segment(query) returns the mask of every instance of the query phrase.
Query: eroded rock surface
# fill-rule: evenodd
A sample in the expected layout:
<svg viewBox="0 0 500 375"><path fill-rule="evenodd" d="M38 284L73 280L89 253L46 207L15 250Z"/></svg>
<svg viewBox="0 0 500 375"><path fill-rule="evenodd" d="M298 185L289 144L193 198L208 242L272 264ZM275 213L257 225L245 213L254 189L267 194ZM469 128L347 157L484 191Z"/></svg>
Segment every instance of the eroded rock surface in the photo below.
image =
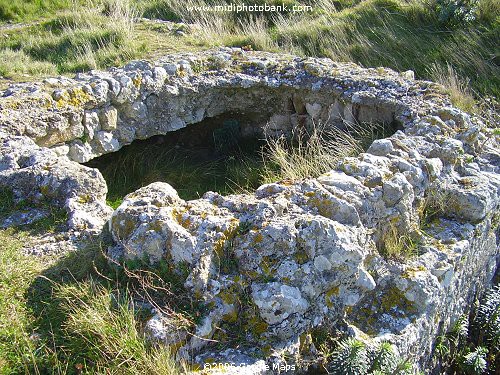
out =
<svg viewBox="0 0 500 375"><path fill-rule="evenodd" d="M69 211L69 227L76 232L99 232L107 219L115 243L109 254L118 259L146 259L153 265L164 260L189 271L184 284L194 298L206 304L208 311L193 334L174 335L159 314L148 324L154 338L176 346L179 358L194 355L201 363L209 358L242 358L260 371L262 360L277 364L282 356L295 357L312 331L345 321L351 333L365 340L394 342L401 353L428 367L433 339L470 306L477 293L490 283L497 267L499 232L500 171L498 137L478 119L452 107L440 88L433 83L413 80L412 74L335 63L327 59L310 59L231 49L172 56L153 62L134 62L121 69L80 74L73 79L51 79L39 84L16 84L3 93L0 102L0 186L11 188L18 199L47 199ZM99 172L79 164L139 139L166 133L226 112L243 113L250 121L240 129L247 135L282 135L317 121L338 127L347 122L382 122L400 127L390 138L375 141L365 153L340 161L337 168L317 178L292 182L283 181L261 186L254 194L225 196L209 191L199 200L183 201L169 184L157 182L130 194L115 212L105 205L106 185ZM384 260L378 253L392 237L413 239L418 255L405 262ZM225 331L243 327L241 346L217 353L206 339L225 341Z"/></svg>

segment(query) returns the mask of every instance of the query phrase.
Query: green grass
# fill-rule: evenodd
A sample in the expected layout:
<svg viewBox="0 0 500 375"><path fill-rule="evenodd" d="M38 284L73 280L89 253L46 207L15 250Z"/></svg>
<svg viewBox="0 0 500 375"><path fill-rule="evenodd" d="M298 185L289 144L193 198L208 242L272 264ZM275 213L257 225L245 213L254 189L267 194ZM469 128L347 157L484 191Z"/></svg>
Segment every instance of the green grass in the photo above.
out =
<svg viewBox="0 0 500 375"><path fill-rule="evenodd" d="M259 174L262 167L262 162L259 156L252 152L245 150L237 149L228 154L222 155L216 155L205 148L180 150L166 148L162 145L153 145L143 142L135 142L119 152L104 156L86 164L90 166L99 168L108 184L108 203L113 207L117 207L125 195L153 182L164 181L172 185L178 192L180 197L187 200L200 198L206 191L216 191L224 195L239 192L244 192L258 187L262 181Z"/></svg>
<svg viewBox="0 0 500 375"><path fill-rule="evenodd" d="M100 170L107 183L108 189L107 201L111 207L116 208L120 205L125 195L156 181L163 181L172 185L183 199L187 200L200 198L206 191L215 191L223 195L251 192L264 183L286 180L296 181L306 178L316 177L334 168L341 158L354 155L366 149L375 139L387 136L393 129L389 126L383 126L374 124L361 126L352 125L349 132L332 129L321 129L317 127L309 134L295 135L291 141L284 138L263 140L243 139L231 146L218 151L211 137L217 133L217 124L222 119L212 118L163 137L156 137L142 141L136 141L117 152L104 155L85 164ZM195 144L189 142L193 139L201 140Z"/></svg>
<svg viewBox="0 0 500 375"><path fill-rule="evenodd" d="M262 181L270 182L284 179L294 181L307 178L313 178L336 168L339 161L343 158L356 155L367 149L375 139L384 138L392 134L395 130L392 126L388 125L363 123L365 124L346 124L347 131L316 125L306 133L293 134L292 141L284 138L274 139L268 139L264 153L264 167L261 173Z"/></svg>
<svg viewBox="0 0 500 375"><path fill-rule="evenodd" d="M441 22L432 1L371 0L359 2L336 2L320 1L312 2L315 11L308 13L284 14L271 17L264 15L236 15L228 12L224 13L187 11L187 5L204 5L205 1L193 0L187 1L169 1L169 15L162 15L166 19L176 20L181 19L201 25L198 39L200 44L211 45L229 45L240 46L249 45L258 50L284 51L309 56L324 56L341 61L353 61L365 66L387 66L401 71L411 69L415 71L418 78L437 79L435 65L439 72L446 72L449 66L453 67L457 77L480 95L498 95L500 84L498 61L500 35L499 4L492 0L480 0L476 21L453 29ZM152 4L163 3L157 1Z"/></svg>
<svg viewBox="0 0 500 375"><path fill-rule="evenodd" d="M28 200L16 201L13 195L12 190L4 188L0 188L0 222L2 222L14 213L19 214L28 213L31 209L36 208L46 213L43 217L25 226L23 230L27 230L33 234L48 233L48 232L52 233L65 227L67 220L67 212L63 209L56 206L49 201L44 200L39 202L32 202Z"/></svg>
<svg viewBox="0 0 500 375"><path fill-rule="evenodd" d="M185 0L96 0L82 7L79 2L54 1L12 1L1 5L0 9L13 9L11 18L21 22L33 19L42 20L22 27L1 30L6 36L0 42L0 49L11 55L11 64L0 61L0 74L11 79L27 79L56 73L67 73L122 64L130 59L155 56L173 51L196 50L218 45L239 46L251 45L255 49L290 52L308 56L323 56L342 61L353 61L365 66L384 66L399 70L415 70L417 78L437 80L447 86L455 104L467 110L475 110L471 97L499 96L500 72L498 65L500 38L500 10L497 0L480 0L474 21L455 28L441 22L434 1L413 0L409 1L394 0L340 1L314 0L306 1L288 0L286 4L312 4L314 11L305 13L257 14L188 11L188 6L230 3L230 1ZM181 37L167 30L161 25L137 21L137 16L193 23L199 25Z"/></svg>
<svg viewBox="0 0 500 375"><path fill-rule="evenodd" d="M11 191L7 189L0 189L0 220L35 207L49 211L48 215L28 225L23 225L0 231L0 374L135 374L139 373L172 375L182 373L182 369L174 363L169 349L163 346L155 346L145 338L143 330L145 319L151 315L150 311L136 306L135 301L146 300L145 296L154 297L157 305L189 330L204 312L201 304L189 298L183 286L186 274L178 274L165 263L160 266L156 273L141 262L123 265L109 263L103 251L108 245L101 240L88 243L83 249L60 256L26 256L22 249L36 243L37 239L51 233L54 237L64 230L67 219L65 211L57 209L48 202L16 201Z"/></svg>
<svg viewBox="0 0 500 375"><path fill-rule="evenodd" d="M55 11L68 8L72 4L72 0L0 0L0 21L26 22L40 17L44 17Z"/></svg>
<svg viewBox="0 0 500 375"><path fill-rule="evenodd" d="M40 271L41 267L35 259L22 256L19 251L20 242L11 238L2 231L0 235L1 246L0 257L0 374L27 373L31 363L36 362L35 353L38 348L37 343L31 339L32 335L31 324L33 320L30 309L26 304L25 294L33 280Z"/></svg>
<svg viewBox="0 0 500 375"><path fill-rule="evenodd" d="M5 36L0 42L0 47L6 54L0 61L0 74L7 78L16 79L27 79L26 74L35 76L59 73L76 72L122 64L128 61L143 55L146 50L145 42L136 40L134 36L134 10L125 4L121 7L115 7L107 11L105 6L91 6L82 8L74 4L70 9L60 13L56 16L18 28L4 30Z"/></svg>
<svg viewBox="0 0 500 375"><path fill-rule="evenodd" d="M167 348L152 346L145 338L141 328L146 314L132 302L138 288L132 289L137 283L125 275L122 269L111 269L102 257L99 244L59 259L27 257L21 253L21 245L29 240L28 233L2 230L0 237L0 374L78 374L82 372L92 374L178 374L183 371L175 365Z"/></svg>
<svg viewBox="0 0 500 375"><path fill-rule="evenodd" d="M57 72L56 67L50 63L36 60L21 50L13 50L9 48L4 48L0 57L0 75L6 77L20 77L44 75L55 75Z"/></svg>

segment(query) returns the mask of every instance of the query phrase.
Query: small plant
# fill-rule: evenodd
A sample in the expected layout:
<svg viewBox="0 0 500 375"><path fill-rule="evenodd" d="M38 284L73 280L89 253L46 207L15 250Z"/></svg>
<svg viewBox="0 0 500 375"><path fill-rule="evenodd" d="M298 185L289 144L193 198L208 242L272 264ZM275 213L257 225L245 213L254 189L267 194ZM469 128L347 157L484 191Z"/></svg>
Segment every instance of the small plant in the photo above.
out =
<svg viewBox="0 0 500 375"><path fill-rule="evenodd" d="M487 364L486 357L488 353L488 349L480 346L470 353L466 354L463 358L463 363L462 367L467 374L475 375L479 375L484 373L487 368Z"/></svg>
<svg viewBox="0 0 500 375"><path fill-rule="evenodd" d="M476 311L472 313L472 319L468 319L466 315L461 316L453 325L449 331L437 338L434 350L442 365L448 374L461 373L476 375L484 374L487 370L492 374L498 372L498 358L500 338L500 288L498 285L491 288L480 301Z"/></svg>
<svg viewBox="0 0 500 375"><path fill-rule="evenodd" d="M425 196L418 209L418 213L420 220L420 228L424 230L434 221L440 217L445 216L448 207L451 202L452 197L447 193L445 188L440 187L436 185L433 185L428 188Z"/></svg>
<svg viewBox="0 0 500 375"><path fill-rule="evenodd" d="M252 227L252 222L248 221L240 221L239 224L238 229L238 233L241 235L243 235L249 232Z"/></svg>
<svg viewBox="0 0 500 375"><path fill-rule="evenodd" d="M435 6L440 23L449 27L455 27L470 23L476 20L479 0L437 0Z"/></svg>
<svg viewBox="0 0 500 375"><path fill-rule="evenodd" d="M500 286L497 285L489 290L485 295L480 304L474 321L476 330L480 333L478 339L478 343L485 344L494 351L499 352L500 350Z"/></svg>
<svg viewBox="0 0 500 375"><path fill-rule="evenodd" d="M376 372L381 374L385 373L390 374L394 373L394 372L398 366L398 358L397 354L394 349L393 345L387 342L383 342L375 353L375 357L373 361L372 365L370 369L372 372Z"/></svg>
<svg viewBox="0 0 500 375"><path fill-rule="evenodd" d="M388 258L403 260L411 257L417 254L419 242L417 236L419 234L402 234L394 223L389 223L389 225L382 228L380 228L380 238L378 242L378 250L381 255Z"/></svg>
<svg viewBox="0 0 500 375"><path fill-rule="evenodd" d="M446 67L433 63L429 71L430 76L437 82L444 86L449 93L452 104L458 108L468 112L475 112L477 109L475 99L470 88L470 79L467 77L460 76L451 64L447 62Z"/></svg>
<svg viewBox="0 0 500 375"><path fill-rule="evenodd" d="M377 124L346 124L346 130L341 130L337 127L324 124L314 124L311 130L301 129L295 130L291 137L279 136L281 137L266 136L267 143L264 153L265 166L264 181L273 182L279 180L288 180L297 181L305 178L316 177L336 167L339 161L343 158L361 153L373 140L383 136L384 126Z"/></svg>
<svg viewBox="0 0 500 375"><path fill-rule="evenodd" d="M394 346L386 341L373 347L367 345L358 339L349 338L341 340L336 349L330 353L327 352L326 359L329 361L326 367L329 374L346 375L409 375L415 373L412 365L407 361L401 359Z"/></svg>
<svg viewBox="0 0 500 375"><path fill-rule="evenodd" d="M360 375L368 373L369 365L368 355L365 344L357 339L350 338L340 342L339 347L332 354L331 360L328 366L328 370L333 374L352 375Z"/></svg>

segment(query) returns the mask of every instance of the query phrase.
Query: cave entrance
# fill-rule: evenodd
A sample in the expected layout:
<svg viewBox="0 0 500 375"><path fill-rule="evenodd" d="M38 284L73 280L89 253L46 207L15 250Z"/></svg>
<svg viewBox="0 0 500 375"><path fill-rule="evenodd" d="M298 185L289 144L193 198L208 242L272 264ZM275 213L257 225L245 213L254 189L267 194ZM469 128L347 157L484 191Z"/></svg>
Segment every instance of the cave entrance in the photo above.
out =
<svg viewBox="0 0 500 375"><path fill-rule="evenodd" d="M180 197L186 200L199 198L207 191L216 191L221 194L239 193L257 188L262 183L259 171L263 168L262 148L265 142L254 136L244 135L241 115L225 114L220 116L209 118L176 131L142 140L137 140L115 152L91 160L84 165L99 169L105 179L108 186L107 202L115 209L120 203L125 195L151 183L159 181L170 183L178 192Z"/></svg>
<svg viewBox="0 0 500 375"><path fill-rule="evenodd" d="M267 182L285 180L297 181L309 177L316 177L336 167L338 160L346 156L353 156L367 149L374 139L383 138L394 133L396 124L364 123L319 124L310 121L298 122L295 127L284 132L278 125L281 117L272 117L264 126L255 114L225 113L168 133L143 140L137 140L115 152L93 159L84 165L99 169L107 183L108 189L107 201L111 207L116 208L127 194L154 182L167 182L175 188L182 199L187 200L197 199L207 191L214 191L223 195L250 192Z"/></svg>

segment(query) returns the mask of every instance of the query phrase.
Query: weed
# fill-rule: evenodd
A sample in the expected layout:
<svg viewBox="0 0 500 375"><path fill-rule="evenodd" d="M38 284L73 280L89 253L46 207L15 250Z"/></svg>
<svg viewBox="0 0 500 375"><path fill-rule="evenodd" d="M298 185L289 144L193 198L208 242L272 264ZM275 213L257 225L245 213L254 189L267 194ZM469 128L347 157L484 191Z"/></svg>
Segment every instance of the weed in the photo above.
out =
<svg viewBox="0 0 500 375"><path fill-rule="evenodd" d="M470 90L470 79L468 78L463 79L459 77L454 68L448 63L446 68L433 62L430 69L430 76L437 82L443 85L448 91L452 104L458 108L468 112L474 112L477 110L476 106L476 102Z"/></svg>
<svg viewBox="0 0 500 375"><path fill-rule="evenodd" d="M252 223L249 221L240 221L238 229L238 233L241 235L243 235L249 232L252 227Z"/></svg>
<svg viewBox="0 0 500 375"><path fill-rule="evenodd" d="M439 17L439 21L446 26L451 27L463 26L465 24L470 23L476 20L478 8L478 0L437 0L435 3L435 7Z"/></svg>
<svg viewBox="0 0 500 375"><path fill-rule="evenodd" d="M483 374L488 368L488 373L498 373L498 355L500 347L500 287L496 285L488 290L478 302L475 309L470 313L470 317L463 315L459 317L447 332L437 338L434 348L434 354L440 361L444 373Z"/></svg>
<svg viewBox="0 0 500 375"><path fill-rule="evenodd" d="M256 140L233 139L232 147L218 147L211 141L210 130L213 124L218 124L219 120L214 118L178 131L167 137L157 137L143 141L136 141L117 152L90 161L87 165L98 168L104 176L108 186L108 204L116 209L125 195L141 187L157 181L164 181L172 185L183 199L194 199L198 198L207 191L217 191L222 194L227 194L252 191L262 183L261 171L263 163L259 151L262 144ZM208 132L201 135L191 136L193 131ZM202 140L198 143L191 140L196 138Z"/></svg>
<svg viewBox="0 0 500 375"><path fill-rule="evenodd" d="M273 182L279 180L290 180L295 181L306 178L316 177L336 167L339 161L344 157L356 155L363 151L363 147L372 142L378 134L382 126L373 124L347 124L347 131L341 130L335 127L322 124L314 126L310 131L297 131L290 139L283 136L278 138L267 137L267 146L264 151L265 167L263 174L265 182Z"/></svg>
<svg viewBox="0 0 500 375"><path fill-rule="evenodd" d="M220 272L224 274L234 274L239 275L239 263L237 258L234 252L234 239L232 238L225 242L223 247L222 252L218 260Z"/></svg>
<svg viewBox="0 0 500 375"><path fill-rule="evenodd" d="M394 223L391 222L379 230L381 234L378 243L378 250L381 255L388 258L403 260L407 259L416 255L418 255L418 249L419 243L418 238L418 234L410 234L408 233L402 234Z"/></svg>
<svg viewBox="0 0 500 375"><path fill-rule="evenodd" d="M372 347L357 339L353 338L345 338L339 341L333 350L329 349L323 353L327 363L326 366L328 373L342 375L399 375L414 374L415 372L411 363L401 358L397 353L393 345L387 342Z"/></svg>
<svg viewBox="0 0 500 375"><path fill-rule="evenodd" d="M447 208L451 202L452 198L446 190L437 186L432 186L427 189L426 194L420 205L418 210L418 214L420 222L420 226L421 230L424 230L439 217L446 216Z"/></svg>

